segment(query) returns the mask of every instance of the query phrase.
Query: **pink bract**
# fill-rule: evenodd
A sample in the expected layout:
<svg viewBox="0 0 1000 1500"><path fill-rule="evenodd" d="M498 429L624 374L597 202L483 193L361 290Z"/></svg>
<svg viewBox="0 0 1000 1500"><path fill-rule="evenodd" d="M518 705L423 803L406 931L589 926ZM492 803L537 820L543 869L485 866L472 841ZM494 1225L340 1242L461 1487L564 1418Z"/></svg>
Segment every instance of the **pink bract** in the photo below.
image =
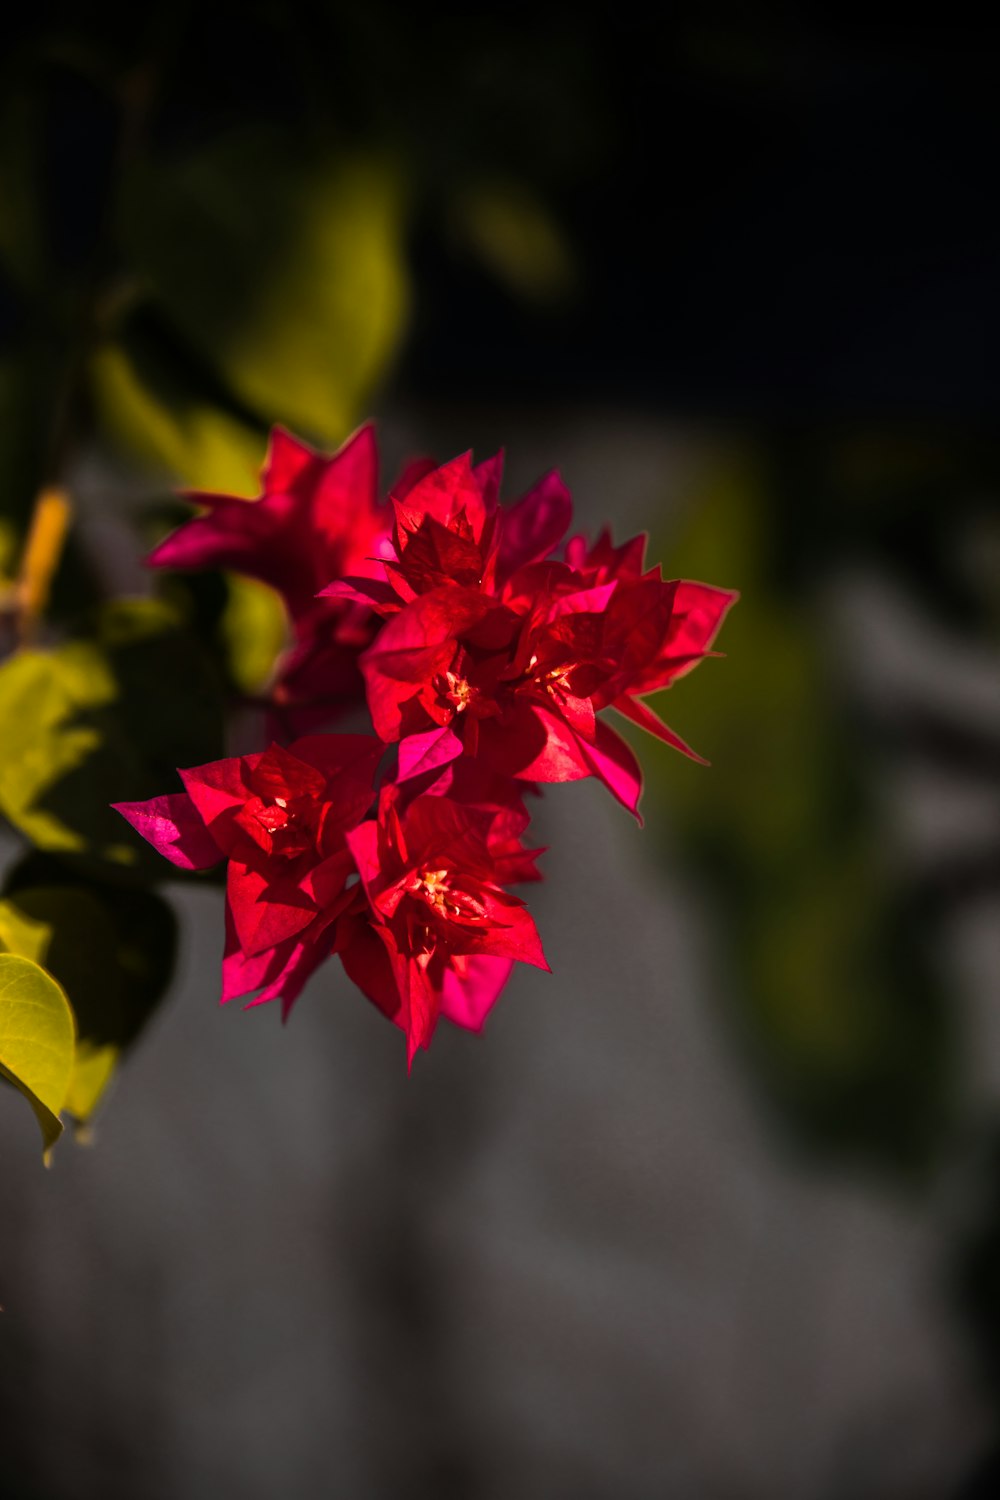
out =
<svg viewBox="0 0 1000 1500"><path fill-rule="evenodd" d="M182 868L206 868L227 858L227 944L223 972L223 1000L265 985L267 1000L283 993L286 1009L313 967L330 952L330 929L354 896L347 886L354 869L344 837L372 806L374 775L386 747L368 735L322 735L303 738L286 748L274 745L265 752L218 761L180 772L186 791L144 803L118 804L117 809L160 853Z"/></svg>
<svg viewBox="0 0 1000 1500"><path fill-rule="evenodd" d="M270 725L272 732L287 738L327 723L338 714L363 703L364 687L357 668L358 655L371 641L379 623L368 606L316 597L332 577L350 574L384 576L377 556L387 545L392 512L378 498L378 459L374 426L365 424L334 455L322 455L278 426L273 430L261 476L261 494L253 500L201 491L187 491L185 497L204 511L170 534L146 560L150 567L189 570L221 569L266 582L283 598L293 642L276 667Z"/></svg>
<svg viewBox="0 0 1000 1500"><path fill-rule="evenodd" d="M450 729L466 751L499 773L535 781L561 782L597 775L636 816L642 776L627 744L596 716L608 706L694 759L702 759L641 700L646 695L670 686L706 656L736 593L684 580L662 580L658 569L643 572L641 537L616 550L604 534L589 552L579 538L568 545L577 567L555 562L524 564L501 586L465 583L423 592L389 619L361 660L374 727L383 739L402 740L431 733L431 725Z"/></svg>
<svg viewBox="0 0 1000 1500"><path fill-rule="evenodd" d="M380 503L374 430L368 424L329 457L275 428L256 501L197 492L188 496L203 512L169 537L149 559L154 566L231 569L267 582L285 601L293 639L279 665L269 701L276 742L265 750L180 771L184 790L117 809L178 870L200 870L226 860L226 920L221 997L259 1005L280 998L285 1016L314 971L338 954L348 978L405 1033L408 1065L430 1042L441 1015L467 1030L480 1031L518 961L548 970L533 918L509 886L539 880L526 800L546 784L596 777L637 817L643 777L632 748L601 716L609 709L693 759L699 757L647 702L706 659L736 593L648 568L643 536L615 545L608 530L563 541L572 521L571 495L553 470L511 506L501 504L502 453L476 464L468 452L441 466L419 459L407 465L385 504ZM336 710L366 705L376 736L319 733Z"/></svg>
<svg viewBox="0 0 1000 1500"><path fill-rule="evenodd" d="M445 988L452 1018L476 1030L481 1026L515 960L548 969L535 925L522 901L502 888L513 879L509 857L524 854L507 815L514 807L493 809L455 800L453 796L424 793L407 802L397 786L386 786L380 796L377 819L366 821L348 833L347 841L359 873L367 905L340 950L345 967L362 989L406 1032L409 1063L419 1047L428 1047L441 1011ZM382 945L384 958L372 946L372 938ZM486 964L471 964L473 959L492 960Z"/></svg>

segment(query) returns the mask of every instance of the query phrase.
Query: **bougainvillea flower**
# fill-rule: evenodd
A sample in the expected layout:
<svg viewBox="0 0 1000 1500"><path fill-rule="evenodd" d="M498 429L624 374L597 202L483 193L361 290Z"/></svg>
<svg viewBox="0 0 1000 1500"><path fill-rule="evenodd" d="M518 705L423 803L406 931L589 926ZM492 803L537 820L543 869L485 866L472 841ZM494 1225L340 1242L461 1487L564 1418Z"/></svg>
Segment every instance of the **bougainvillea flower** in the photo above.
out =
<svg viewBox="0 0 1000 1500"><path fill-rule="evenodd" d="M548 969L534 923L521 900L502 888L511 881L517 817L514 805L494 809L461 803L450 796L421 794L408 801L397 786L383 787L377 816L347 832L347 841L361 877L366 907L351 914L338 948L347 973L406 1033L409 1064L418 1048L428 1046L442 1011L460 1024L478 1029L498 995L514 960Z"/></svg>
<svg viewBox="0 0 1000 1500"><path fill-rule="evenodd" d="M273 430L261 476L261 495L253 500L199 491L186 491L186 498L204 511L170 534L147 558L149 566L183 570L226 569L264 582L279 592L287 611L294 639L276 668L270 729L290 738L326 723L339 711L363 703L364 687L357 668L357 655L372 639L378 624L368 605L316 597L331 578L352 574L385 577L378 554L387 548L392 511L378 500L378 459L373 425L365 424L332 456L320 454L279 427ZM405 472L395 492L405 494L427 469L420 461Z"/></svg>
<svg viewBox="0 0 1000 1500"><path fill-rule="evenodd" d="M186 791L142 803L118 804L116 809L163 855L180 868L201 869L227 859L227 942L223 973L224 1000L264 985L262 1000L284 995L286 1010L312 970L330 950L333 924L354 897L346 883L355 870L344 836L362 819L373 801L373 778L385 746L368 735L321 735L302 738L286 749L277 745L262 753L226 759L180 772Z"/></svg>
<svg viewBox="0 0 1000 1500"><path fill-rule="evenodd" d="M332 953L337 929L336 920L343 908L350 905L354 893L342 892L338 906L329 914L319 913L314 928L251 957L243 953L228 906L226 912L226 941L222 965L222 1003L257 992L246 1004L246 1009L281 998L282 1012L286 1018L308 979Z"/></svg>
<svg viewBox="0 0 1000 1500"><path fill-rule="evenodd" d="M404 498L392 497L395 522L393 530L393 555L383 561L388 580L403 603L443 585L473 586L491 590L495 573L498 532L498 508L489 504L468 453L427 474Z"/></svg>
<svg viewBox="0 0 1000 1500"><path fill-rule="evenodd" d="M391 518L378 501L378 459L374 429L370 422L358 430L334 455L322 455L278 426L273 430L261 475L261 494L253 500L201 491L186 491L185 498L205 512L185 522L159 545L147 559L150 566L186 570L216 569L234 571L269 584L283 597L293 621L313 612L317 591L334 576L368 572Z"/></svg>
<svg viewBox="0 0 1000 1500"><path fill-rule="evenodd" d="M616 549L606 528L589 549L581 536L567 543L567 560L577 574L593 586L615 581L616 587L607 640L612 645L616 633L622 644L623 666L617 694L612 678L602 698L629 719L695 759L702 760L639 699L669 687L711 653L711 647L730 607L739 599L738 593L690 580L662 580L660 568L644 570L645 536L635 537Z"/></svg>
<svg viewBox="0 0 1000 1500"><path fill-rule="evenodd" d="M522 841L530 823L530 815L525 804L525 793L537 794L538 789L524 782L491 772L478 760L464 756L439 767L419 781L414 781L402 788L397 781L397 795L401 805L417 796L431 794L448 798L485 816L488 826L487 840L498 884L505 885L540 881L542 877L535 862L545 850L540 848L527 849Z"/></svg>
<svg viewBox="0 0 1000 1500"><path fill-rule="evenodd" d="M257 501L199 493L189 496L203 510L153 553L154 566L229 568L266 582L284 599L293 634L270 693L271 718L283 728L268 750L182 771L183 791L118 808L143 837L181 870L227 861L222 999L251 995L254 1006L281 997L285 1014L317 966L338 954L349 977L406 1035L408 1067L442 1016L467 1029L480 1030L518 961L548 969L534 921L510 886L538 880L538 850L527 846L528 798L543 784L597 776L636 817L643 777L631 748L601 717L609 708L695 759L700 759L646 702L712 654L715 637L737 594L647 568L643 536L616 546L606 528L593 542L574 535L556 558L572 519L570 494L554 470L511 506L501 505L502 453L476 465L468 453L440 466L421 459L406 468L383 507L379 503L374 435L369 425L329 458L277 429L273 434ZM336 706L360 701L362 685L377 738L312 733ZM390 742L388 774L375 798L375 774Z"/></svg>
<svg viewBox="0 0 1000 1500"><path fill-rule="evenodd" d="M394 519L390 546L380 553L385 573L363 577L340 577L323 591L323 597L367 605L384 615L393 614L419 596L444 587L469 588L493 595L516 570L548 556L561 541L572 519L572 498L557 472L546 473L514 506L499 506L502 454L474 466L469 453L423 475L404 495L398 485L392 492Z"/></svg>
<svg viewBox="0 0 1000 1500"><path fill-rule="evenodd" d="M550 561L520 567L494 596L468 584L434 589L417 597L389 619L361 660L374 727L383 739L404 741L445 728L490 769L518 778L552 783L597 775L634 814L641 789L641 773L629 747L597 715L608 706L696 760L700 758L641 699L669 685L704 658L736 593L684 580L663 580L658 569L643 571L641 537L616 550L605 533L590 551L577 539L569 545L577 567Z"/></svg>

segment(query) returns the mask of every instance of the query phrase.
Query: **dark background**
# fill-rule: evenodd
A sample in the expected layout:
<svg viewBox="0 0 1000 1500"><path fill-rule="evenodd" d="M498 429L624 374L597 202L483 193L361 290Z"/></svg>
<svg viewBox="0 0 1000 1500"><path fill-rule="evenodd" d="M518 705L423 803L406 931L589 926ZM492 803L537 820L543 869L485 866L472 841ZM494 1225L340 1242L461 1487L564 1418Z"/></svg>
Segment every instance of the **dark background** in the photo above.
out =
<svg viewBox="0 0 1000 1500"><path fill-rule="evenodd" d="M330 447L373 411L391 472L409 451L509 450L510 494L558 464L588 525L648 531L667 572L741 589L722 649L668 700L670 722L714 762L707 772L644 742L646 828L639 833L596 787L555 788L539 813L548 880L532 902L556 976L517 976L482 1041L444 1033L406 1081L397 1037L336 978L319 976L283 1031L273 1015L215 1008L219 911L211 890L176 890L183 937L176 982L103 1108L92 1150L65 1144L44 1174L21 1100L0 1099L0 1493L28 1497L318 1494L489 1497L954 1497L994 1494L1000 1339L1000 950L998 370L997 46L976 30L859 28L682 14L641 25L568 7L458 11L287 4L154 8L124 29L109 10L32 6L5 31L0 96L0 557L10 560L40 484L58 477L72 493L78 521L52 603L52 638L103 594L151 588L137 561L178 481L227 488L251 472L275 419ZM201 591L190 606L207 631L239 597Z"/></svg>

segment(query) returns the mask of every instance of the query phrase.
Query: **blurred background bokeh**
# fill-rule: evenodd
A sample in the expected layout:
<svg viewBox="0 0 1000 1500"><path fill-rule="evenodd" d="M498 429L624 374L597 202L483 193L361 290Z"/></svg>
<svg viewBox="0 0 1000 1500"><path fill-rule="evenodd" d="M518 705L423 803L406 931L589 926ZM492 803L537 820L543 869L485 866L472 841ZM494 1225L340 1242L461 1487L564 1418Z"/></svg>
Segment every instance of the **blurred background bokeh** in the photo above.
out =
<svg viewBox="0 0 1000 1500"><path fill-rule="evenodd" d="M0 1491L20 1500L305 1496L558 1500L929 1500L1000 1495L1000 360L997 47L968 29L884 30L665 15L654 25L568 6L441 8L267 0L196 6L176 1L136 11L38 4L6 20L0 74L0 577L13 576L39 489L65 484L74 518L39 639L55 645L110 597L160 594L221 682L252 693L279 638L273 600L234 579L152 580L139 558L180 508L178 485L252 493L271 422L333 448L369 413L378 419L387 479L409 453L508 452L508 494L558 465L586 526L648 532L666 571L742 590L713 660L677 687L663 711L713 765L706 771L646 738L644 830L589 782L547 794L538 814L547 880L531 901L555 975L517 974L481 1041L445 1027L407 1081L400 1036L331 969L314 980L284 1030L273 1006L245 1014L216 1006L221 894L209 884L165 888L180 925L173 979L103 1103L86 1146L64 1141L44 1172L32 1118L12 1090L0 1097ZM167 659L132 658L121 712L153 725L160 758L195 732L175 699L155 708ZM3 863L15 868L36 831L7 808ZM23 731L0 718L0 805L5 749Z"/></svg>

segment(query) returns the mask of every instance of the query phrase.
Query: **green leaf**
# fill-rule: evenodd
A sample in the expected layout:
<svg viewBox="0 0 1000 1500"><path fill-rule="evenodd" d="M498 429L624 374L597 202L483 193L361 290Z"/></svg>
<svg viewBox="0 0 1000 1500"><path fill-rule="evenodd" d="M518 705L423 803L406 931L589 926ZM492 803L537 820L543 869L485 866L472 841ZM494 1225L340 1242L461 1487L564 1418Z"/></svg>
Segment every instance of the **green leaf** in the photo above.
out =
<svg viewBox="0 0 1000 1500"><path fill-rule="evenodd" d="M22 651L0 667L0 718L5 730L0 762L0 811L39 848L87 855L100 860L160 873L160 862L148 855L110 805L114 802L145 799L174 786L177 767L198 764L222 753L222 704L218 680L201 647L170 609L154 600L119 600L105 607L96 618L94 634L48 652Z"/></svg>
<svg viewBox="0 0 1000 1500"><path fill-rule="evenodd" d="M74 1063L75 1040L73 1014L62 990L52 977L31 960L9 953L0 953L0 1073L28 1099L39 1122L47 1155L64 1128L58 1117L64 1106Z"/></svg>
<svg viewBox="0 0 1000 1500"><path fill-rule="evenodd" d="M170 908L153 893L88 884L20 886L20 868L12 873L13 886L0 901L0 944L46 967L63 987L76 1018L76 1051L64 1109L80 1121L88 1121L114 1074L123 1053L132 1045L164 994L172 976L176 943L176 921ZM22 867L28 879L72 880L72 875L44 856L35 856Z"/></svg>
<svg viewBox="0 0 1000 1500"><path fill-rule="evenodd" d="M398 345L409 295L403 254L404 196L399 174L384 160L305 152L300 141L258 131L231 135L179 161L136 173L123 196L119 225L128 256L150 286L156 304L179 334L244 405L268 423L278 419L320 441L337 442L354 426Z"/></svg>

